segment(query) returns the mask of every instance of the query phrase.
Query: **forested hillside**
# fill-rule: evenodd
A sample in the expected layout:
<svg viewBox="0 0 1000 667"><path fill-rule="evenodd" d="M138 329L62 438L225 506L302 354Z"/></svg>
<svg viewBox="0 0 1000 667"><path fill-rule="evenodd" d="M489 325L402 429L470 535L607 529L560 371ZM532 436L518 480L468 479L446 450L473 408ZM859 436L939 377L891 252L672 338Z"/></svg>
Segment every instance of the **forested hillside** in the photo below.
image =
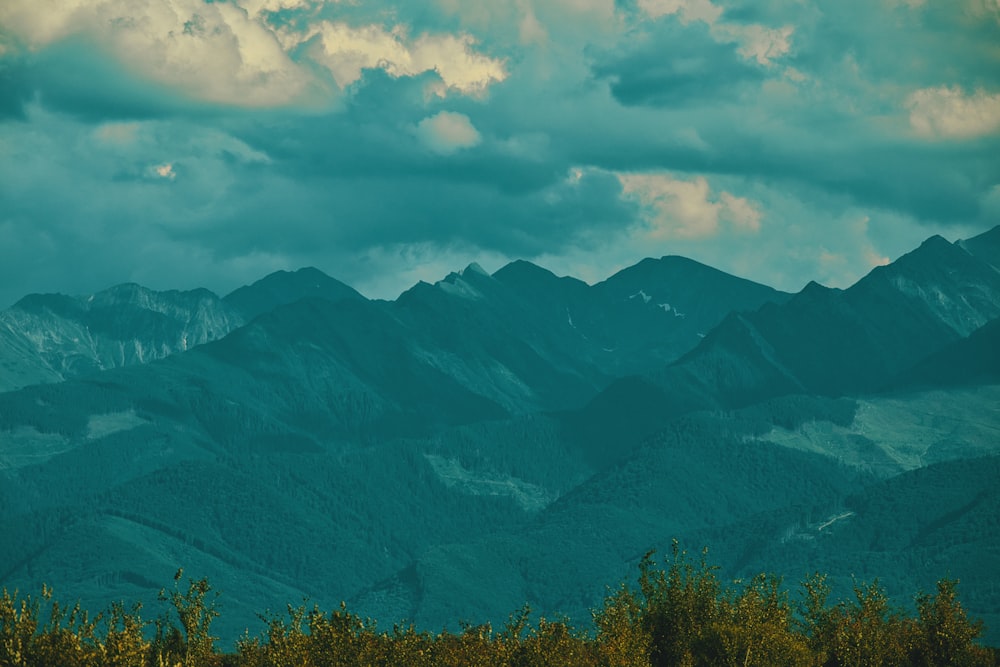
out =
<svg viewBox="0 0 1000 667"><path fill-rule="evenodd" d="M812 285L792 297L678 257L646 260L594 286L519 261L489 275L475 264L432 285L421 282L395 301L373 301L315 270L274 274L220 299L207 293L147 293L135 287L114 292L131 296L103 312L105 340L125 340L135 323L173 337L187 317L150 314L167 298L203 300L231 316L232 329L198 345L46 380L0 395L0 585L32 592L47 583L91 610L115 600L154 602L159 587L182 565L224 592L215 631L224 647L262 627L257 615L306 598L327 610L344 601L361 617L460 634L461 623L500 625L525 603L550 620L567 613L581 629L608 589L629 578L649 548L664 550L677 538L717 553L721 583L772 571L793 585L818 567L826 573L833 600L852 599L855 581L879 578L890 601L912 615L914 591L932 591L940 578L959 578L969 613L985 620L984 640L1000 644L996 476L1000 445L1000 395L992 345L1000 312L1000 283L989 234L954 245L937 238L843 291ZM86 299L38 297L36 311L52 322L99 316Z"/></svg>

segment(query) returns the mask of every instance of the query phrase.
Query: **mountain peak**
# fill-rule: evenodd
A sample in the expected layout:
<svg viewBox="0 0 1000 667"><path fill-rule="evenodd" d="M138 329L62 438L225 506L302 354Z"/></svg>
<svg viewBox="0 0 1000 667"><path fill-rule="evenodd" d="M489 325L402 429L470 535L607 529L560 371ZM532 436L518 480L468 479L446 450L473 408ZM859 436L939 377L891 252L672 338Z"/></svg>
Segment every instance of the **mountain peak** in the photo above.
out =
<svg viewBox="0 0 1000 667"><path fill-rule="evenodd" d="M552 272L529 261L521 259L509 263L494 273L493 277L498 280L505 283L521 283L530 280L546 280L557 277Z"/></svg>
<svg viewBox="0 0 1000 667"><path fill-rule="evenodd" d="M959 241L958 245L977 258L985 262L1000 272L1000 224L981 234L964 241Z"/></svg>
<svg viewBox="0 0 1000 667"><path fill-rule="evenodd" d="M266 276L250 285L239 288L224 297L224 301L242 313L248 320L282 305L286 305L307 297L315 297L336 301L347 298L354 299L365 299L362 295L349 286L331 277L314 267L303 267L293 272L287 271L277 271Z"/></svg>
<svg viewBox="0 0 1000 667"><path fill-rule="evenodd" d="M951 247L953 244L940 235L936 234L929 237L921 243L918 249L925 248L942 248L946 246Z"/></svg>
<svg viewBox="0 0 1000 667"><path fill-rule="evenodd" d="M463 277L473 275L478 275L488 277L491 275L486 271L476 262L472 262L464 269L460 273Z"/></svg>
<svg viewBox="0 0 1000 667"><path fill-rule="evenodd" d="M843 292L840 289L826 286L814 280L810 280L793 298L813 298L825 296L834 293Z"/></svg>
<svg viewBox="0 0 1000 667"><path fill-rule="evenodd" d="M47 310L62 316L66 316L77 313L83 309L80 303L79 299L62 294L54 293L43 294L35 293L24 296L12 306L12 310L19 310L26 313L40 314Z"/></svg>

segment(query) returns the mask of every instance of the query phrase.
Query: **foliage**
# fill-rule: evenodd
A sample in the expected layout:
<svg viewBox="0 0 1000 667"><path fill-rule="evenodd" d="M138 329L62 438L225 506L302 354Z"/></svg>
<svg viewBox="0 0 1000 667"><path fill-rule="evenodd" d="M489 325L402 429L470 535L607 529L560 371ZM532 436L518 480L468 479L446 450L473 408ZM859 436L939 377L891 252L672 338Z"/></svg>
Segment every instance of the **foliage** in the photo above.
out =
<svg viewBox="0 0 1000 667"><path fill-rule="evenodd" d="M795 606L779 578L763 574L725 588L704 553L694 562L674 541L663 569L656 566L652 551L639 564L638 588L623 584L607 595L602 606L593 612L593 631L576 630L567 619L531 621L531 608L524 606L496 633L490 625L462 625L460 632L427 633L407 624L381 630L375 621L351 614L343 603L331 612L288 605L286 616L261 617L267 628L259 637L243 636L234 655L217 652L210 626L218 615L211 585L204 578L181 584L182 570L176 573L173 589L160 595L173 613L150 623L141 618L139 605L129 608L118 602L92 620L78 604L68 608L53 600L46 586L38 599L3 590L0 600L0 664L4 667L237 667L355 667L399 665L418 667L538 667L572 665L581 667L740 666L838 667L892 665L952 665L976 667L997 664L995 653L976 644L983 624L969 619L957 597L957 581L940 580L935 594L918 594L915 618L891 607L879 583L855 584L853 599L829 604L830 588L822 574L804 580L799 603ZM43 604L48 606L48 621L43 620ZM148 627L155 626L152 639L146 637Z"/></svg>
<svg viewBox="0 0 1000 667"><path fill-rule="evenodd" d="M151 649L159 660L169 664L180 662L187 667L200 667L214 664L213 655L213 645L216 639L210 633L211 624L220 614L215 608L215 599L206 599L212 588L205 577L199 580L189 579L187 589L184 593L178 587L184 571L179 569L174 578L174 587L169 593L164 590L160 591L160 599L169 602L181 624L179 629L166 618L162 617L156 620L156 636Z"/></svg>

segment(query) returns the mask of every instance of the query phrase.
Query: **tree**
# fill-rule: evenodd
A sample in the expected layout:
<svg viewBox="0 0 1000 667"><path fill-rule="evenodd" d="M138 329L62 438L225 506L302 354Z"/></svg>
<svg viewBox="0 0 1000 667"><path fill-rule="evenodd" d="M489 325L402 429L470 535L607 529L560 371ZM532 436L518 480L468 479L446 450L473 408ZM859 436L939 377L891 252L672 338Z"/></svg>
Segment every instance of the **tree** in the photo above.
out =
<svg viewBox="0 0 1000 667"><path fill-rule="evenodd" d="M644 599L643 624L650 637L650 664L654 667L668 667L698 664L697 656L704 653L708 631L718 617L718 602L721 588L715 573L718 568L707 564L707 550L702 552L701 560L696 564L690 562L685 551L680 550L677 540L672 540L671 557L666 571L653 569L652 552L646 554L640 564L640 589Z"/></svg>
<svg viewBox="0 0 1000 667"><path fill-rule="evenodd" d="M734 596L730 595L721 603L719 616L714 627L716 656L711 656L711 663L746 667L752 665L770 666L789 665L810 665L812 657L805 638L796 632L792 623L792 612L787 593L781 589L781 578L760 574L752 579L744 589Z"/></svg>
<svg viewBox="0 0 1000 667"><path fill-rule="evenodd" d="M605 598L603 607L592 615L597 630L596 641L601 662L609 667L644 667L649 665L651 646L651 637L643 622L643 607L633 591L623 584L615 593Z"/></svg>
<svg viewBox="0 0 1000 667"><path fill-rule="evenodd" d="M913 665L953 665L957 667L975 666L992 664L989 652L973 642L982 634L982 622L969 620L956 594L957 580L943 579L937 582L937 595L919 594L916 600L918 614L915 646L911 658Z"/></svg>
<svg viewBox="0 0 1000 667"><path fill-rule="evenodd" d="M214 651L214 642L218 639L210 634L212 621L220 615L214 606L218 593L209 600L205 599L212 590L206 578L198 580L189 579L187 591L183 592L178 588L179 582L183 575L183 569L179 569L174 578L174 589L168 593L160 590L160 599L169 602L175 610L183 631L183 637L176 627L162 619L157 622L157 635L152 648L165 657L172 656L178 657L183 656L184 667L200 667L211 664Z"/></svg>

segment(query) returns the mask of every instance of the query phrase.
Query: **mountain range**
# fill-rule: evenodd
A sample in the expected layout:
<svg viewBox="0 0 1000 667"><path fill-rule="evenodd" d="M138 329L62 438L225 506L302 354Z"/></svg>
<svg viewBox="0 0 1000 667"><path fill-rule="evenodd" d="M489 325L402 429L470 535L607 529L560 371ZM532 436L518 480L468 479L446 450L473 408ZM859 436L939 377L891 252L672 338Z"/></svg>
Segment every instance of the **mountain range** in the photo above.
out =
<svg viewBox="0 0 1000 667"><path fill-rule="evenodd" d="M328 608L346 599L351 609L389 623L407 618L428 629L468 622L500 622L525 603L543 613L586 619L611 585L626 578L644 553L678 538L689 548L709 547L730 579L767 571L783 574L790 585L816 568L829 573L839 595L849 593L853 578L880 578L900 605L942 576L960 577L969 611L987 621L992 643L1000 641L1000 599L995 571L1000 560L1000 497L995 489L1000 455L1000 227L953 244L937 236L843 291L812 283L793 296L683 258L646 259L593 286L520 260L490 274L474 264L433 284L419 283L393 301L371 300L314 268L275 273L222 297L205 290L158 292L127 284L87 296L29 295L0 315L0 584L32 591L45 582L95 608L117 599L151 600L178 568L208 577L222 593L224 639L262 629L255 614L306 598Z"/></svg>

